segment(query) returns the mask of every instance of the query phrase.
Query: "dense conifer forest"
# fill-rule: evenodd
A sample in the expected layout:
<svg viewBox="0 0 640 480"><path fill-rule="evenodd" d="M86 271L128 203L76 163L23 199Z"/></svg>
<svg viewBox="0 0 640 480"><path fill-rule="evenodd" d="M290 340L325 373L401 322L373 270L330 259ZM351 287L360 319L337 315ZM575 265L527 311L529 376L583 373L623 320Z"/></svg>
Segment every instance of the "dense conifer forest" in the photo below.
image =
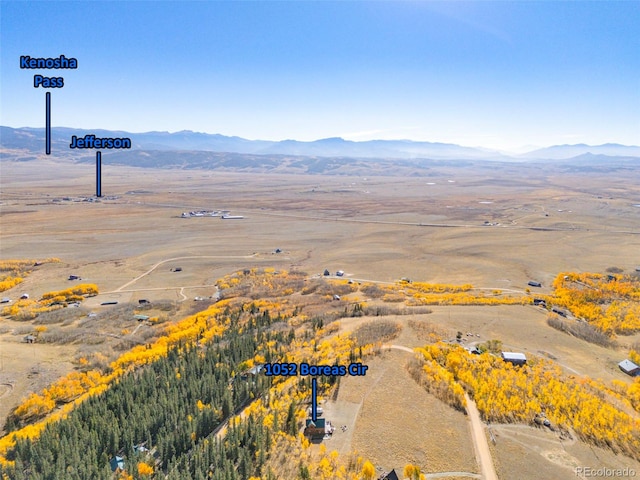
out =
<svg viewBox="0 0 640 480"><path fill-rule="evenodd" d="M124 376L103 394L90 398L75 409L62 421L48 424L37 440L20 439L8 459L16 462L13 467L4 467L0 472L14 479L109 479L113 477L110 461L117 456L124 459L126 471L135 478L144 478L146 469L141 464L164 471L172 478L200 478L233 479L247 478L261 466L270 441L263 427L252 418L228 429L223 444L215 439L216 432L233 414L265 392L271 382L267 377L243 372L244 363L268 344L277 348L289 335L282 333L265 333L257 330L271 323L270 314L255 310L242 334L240 328L231 328L207 345L188 344L171 347L163 358ZM271 357L275 350L262 351L266 357ZM257 451L262 452L262 457L253 454Z"/></svg>

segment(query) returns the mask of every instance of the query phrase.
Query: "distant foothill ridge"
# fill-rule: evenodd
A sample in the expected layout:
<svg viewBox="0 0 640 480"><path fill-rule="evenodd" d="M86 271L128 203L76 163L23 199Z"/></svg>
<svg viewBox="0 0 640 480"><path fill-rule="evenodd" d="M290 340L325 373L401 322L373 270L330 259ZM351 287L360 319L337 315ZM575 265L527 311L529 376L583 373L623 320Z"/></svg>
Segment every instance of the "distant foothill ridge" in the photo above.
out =
<svg viewBox="0 0 640 480"><path fill-rule="evenodd" d="M403 140L373 140L356 142L337 137L310 141L285 140L281 141L250 140L235 136L229 136L196 132L186 130L172 133L155 131L140 133L94 129L90 130L61 127L53 127L52 132L52 142L66 142L65 148L68 148L71 135L81 139L90 134L105 138L116 137L129 137L137 150L221 152L260 155L290 155L324 157L376 158L385 159L485 160L511 162L515 161L568 159L582 155L596 155L634 157L640 157L640 146L630 146L615 144L607 144L594 146L582 144L552 146L517 155L510 155L490 150L444 143ZM30 149L31 143L36 140L40 149L43 128L16 128L0 126L0 146L7 149Z"/></svg>

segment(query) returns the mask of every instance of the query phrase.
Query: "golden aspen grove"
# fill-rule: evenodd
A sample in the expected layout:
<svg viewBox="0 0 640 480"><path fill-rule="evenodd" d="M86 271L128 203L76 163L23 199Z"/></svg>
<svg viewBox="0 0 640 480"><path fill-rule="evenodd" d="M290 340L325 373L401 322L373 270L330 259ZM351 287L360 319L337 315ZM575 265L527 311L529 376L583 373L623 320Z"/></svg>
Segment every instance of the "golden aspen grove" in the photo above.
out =
<svg viewBox="0 0 640 480"><path fill-rule="evenodd" d="M555 480L640 477L640 36L640 1L452 1L440 0L274 1L0 0L0 480Z"/></svg>
<svg viewBox="0 0 640 480"><path fill-rule="evenodd" d="M217 282L221 299L199 312L161 326L161 335L149 343L138 345L118 355L105 368L74 371L38 393L31 393L11 414L7 424L9 431L0 441L0 471L5 479L20 477L27 468L43 477L56 471L76 472L67 478L112 478L111 470L104 468L109 457L120 453L128 459L118 478L197 478L260 478L341 479L358 480L376 478L373 464L353 450L347 455L312 446L302 432L312 387L308 377L255 375L252 369L265 363L340 365L362 361L380 352L381 340L360 346L351 333L340 333L340 319L368 315L409 315L427 312L422 305L529 305L532 296L475 290L472 285L446 285L400 282L384 285L338 279L310 279L302 272L252 268L226 275ZM535 357L524 367L514 367L491 354L472 355L459 346L438 342L416 349L417 360L410 367L415 379L439 399L459 410L465 410L465 392L473 398L485 421L529 423L542 411L557 428L574 431L583 441L637 458L640 450L640 382L615 382L608 386L601 381L567 375L553 361ZM16 316L24 310L37 315L56 302L59 308L99 292L96 285L88 284L44 294L41 299L4 313ZM69 445L56 446L54 439L73 428L78 442L89 444L90 461L62 449L80 448ZM321 375L317 379L319 400L329 398L338 386L338 377ZM575 307L560 283L549 300L570 309ZM633 287L609 288L613 295L635 301ZM426 478L418 465L406 464L404 478ZM42 460L53 448L65 460L59 466ZM390 295L401 297L403 306L388 306ZM162 411L162 422L155 421L149 411ZM134 417L136 426L125 429L119 422L130 422ZM146 445L144 452L131 451L131 445ZM342 295L346 302L334 302L334 295ZM427 336L435 342L440 338L432 332ZM295 458L297 462L284 462L283 458ZM393 322L386 329L393 332Z"/></svg>
<svg viewBox="0 0 640 480"><path fill-rule="evenodd" d="M640 331L640 278L617 274L611 275L588 273L559 273L553 283L554 293L549 300L554 304L566 308L577 318L583 319L607 334L629 334Z"/></svg>
<svg viewBox="0 0 640 480"><path fill-rule="evenodd" d="M205 310L165 327L164 335L151 344L137 346L121 355L104 371L73 372L39 393L31 395L13 411L9 424L11 432L0 440L0 461L2 468L15 473L19 448L27 443L43 446L47 433L63 426L81 409L88 408L139 370L146 371L145 366L158 366L184 355L198 362L204 351L218 351L220 342L253 340L252 353L228 365L231 385L240 382L243 392L247 385L241 379L252 366L271 358L289 362L307 362L321 364L343 363L356 360L372 351L370 347L356 349L354 342L349 336L330 336L335 329L323 327L325 313L331 321L340 315L336 312L318 312L321 316L307 317L301 313L302 305L294 306L285 298L293 292L291 284L299 281L298 276L282 272L256 270L221 280L222 284L229 281L229 290L245 283L257 283L271 293L272 299L253 300L235 296L238 292L226 291L226 297ZM188 425L218 419L228 431L234 431L249 422L258 422L268 433L268 442L262 450L261 468L271 468L266 461L277 438L286 438L290 448L302 448L308 444L298 433L299 425L305 415L302 403L308 399L310 388L308 381L301 382L298 378L274 377L267 394L256 392L237 400L245 404L240 418L231 415L236 407L226 405L231 399L216 404L206 397L194 400L192 413L185 416ZM214 445L220 448L215 436L197 428L189 434L192 447ZM49 293L43 296L43 301L85 293L95 293L92 288L80 286L69 291ZM149 460L138 463L139 468L122 472L137 479L154 474ZM179 366L171 370L170 382L184 382L191 378ZM259 332L273 323L291 326L278 335ZM332 377L319 377L319 393L327 392L333 385ZM354 464L351 468L344 467L345 474L351 470L351 478L360 478L359 466ZM171 474L170 465L157 465L155 469L163 468ZM186 463L182 468L193 468ZM310 469L314 465L310 456Z"/></svg>
<svg viewBox="0 0 640 480"><path fill-rule="evenodd" d="M39 261L37 260L6 260L0 261L0 293L10 289L23 282L24 277L28 276L33 269L45 263L58 263L61 261L57 258L51 258Z"/></svg>
<svg viewBox="0 0 640 480"><path fill-rule="evenodd" d="M2 310L2 314L22 320L27 320L35 318L38 314L66 307L69 303L78 302L82 302L86 297L98 295L98 287L93 284L81 284L74 287L59 291L48 292L43 295L40 300L36 301L32 299L22 299L17 301L11 305L6 307Z"/></svg>
<svg viewBox="0 0 640 480"><path fill-rule="evenodd" d="M597 381L584 377L567 376L559 366L548 360L534 357L524 366L514 366L487 352L480 355L472 355L460 346L438 343L417 349L426 388L434 392L439 398L457 408L464 407L464 393L468 392L474 400L484 419L491 422L508 422L531 423L536 415L544 413L551 422L561 428L571 428L582 440L623 453L636 459L640 458L640 421L637 402Z"/></svg>

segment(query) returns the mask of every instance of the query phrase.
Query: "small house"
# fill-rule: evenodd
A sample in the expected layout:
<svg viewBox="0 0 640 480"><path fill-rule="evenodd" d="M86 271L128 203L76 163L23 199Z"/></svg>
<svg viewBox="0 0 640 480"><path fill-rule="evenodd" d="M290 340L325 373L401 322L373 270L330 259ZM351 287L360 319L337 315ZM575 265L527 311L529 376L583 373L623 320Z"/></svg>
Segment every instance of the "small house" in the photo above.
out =
<svg viewBox="0 0 640 480"><path fill-rule="evenodd" d="M109 461L112 472L123 471L124 471L125 467L125 465L124 458L120 456L115 456Z"/></svg>
<svg viewBox="0 0 640 480"><path fill-rule="evenodd" d="M567 317L567 312L557 307L553 307L551 310L552 312L557 314L558 315L563 317Z"/></svg>
<svg viewBox="0 0 640 480"><path fill-rule="evenodd" d="M536 287L538 288L542 287L541 283L536 281L530 281L529 280L528 285L532 287Z"/></svg>
<svg viewBox="0 0 640 480"><path fill-rule="evenodd" d="M500 353L502 358L505 362L509 362L513 365L525 365L527 360L525 355L523 353L515 352L506 352L504 351Z"/></svg>
<svg viewBox="0 0 640 480"><path fill-rule="evenodd" d="M640 376L640 367L630 360L629 359L625 359L618 364L620 370L628 375L633 376Z"/></svg>
<svg viewBox="0 0 640 480"><path fill-rule="evenodd" d="M144 454L145 454L149 453L149 449L143 444L139 444L139 445L134 446L134 452L138 452Z"/></svg>
<svg viewBox="0 0 640 480"><path fill-rule="evenodd" d="M319 417L323 415L324 411L322 407L318 406L316 406L316 416ZM308 407L307 412L310 415L312 415L313 411L312 412L313 408L312 406Z"/></svg>
<svg viewBox="0 0 640 480"><path fill-rule="evenodd" d="M539 414L537 414L534 418L534 423L538 424L539 425L551 428L551 423L546 417L543 412Z"/></svg>
<svg viewBox="0 0 640 480"><path fill-rule="evenodd" d="M336 276L342 277L342 275L343 277L345 272L343 270L339 270L336 272Z"/></svg>
<svg viewBox="0 0 640 480"><path fill-rule="evenodd" d="M311 418L306 420L306 426L304 430L304 435L311 439L324 438L326 426L324 418L317 418L314 422Z"/></svg>
<svg viewBox="0 0 640 480"><path fill-rule="evenodd" d="M399 478L397 474L393 468L391 471L387 473L383 473L379 478L378 476L378 480L399 480Z"/></svg>

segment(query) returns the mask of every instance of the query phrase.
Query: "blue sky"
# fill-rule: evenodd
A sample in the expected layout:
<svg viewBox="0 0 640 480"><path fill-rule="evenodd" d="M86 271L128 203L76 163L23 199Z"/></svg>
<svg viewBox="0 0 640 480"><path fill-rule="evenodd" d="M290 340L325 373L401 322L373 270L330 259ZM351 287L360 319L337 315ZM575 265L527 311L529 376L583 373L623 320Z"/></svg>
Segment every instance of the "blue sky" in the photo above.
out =
<svg viewBox="0 0 640 480"><path fill-rule="evenodd" d="M45 89L32 87L34 71L19 69L19 56L57 57L61 54L78 59L78 70L49 71L51 76L64 76L65 88L52 90L52 125L138 132L190 130L268 140L310 140L338 136L352 140L403 139L446 142L502 149L570 143L605 143L640 144L640 36L636 31L640 18L640 1L611 2L415 2L350 1L332 2L128 2L1 1L0 120L1 125L43 127Z"/></svg>

